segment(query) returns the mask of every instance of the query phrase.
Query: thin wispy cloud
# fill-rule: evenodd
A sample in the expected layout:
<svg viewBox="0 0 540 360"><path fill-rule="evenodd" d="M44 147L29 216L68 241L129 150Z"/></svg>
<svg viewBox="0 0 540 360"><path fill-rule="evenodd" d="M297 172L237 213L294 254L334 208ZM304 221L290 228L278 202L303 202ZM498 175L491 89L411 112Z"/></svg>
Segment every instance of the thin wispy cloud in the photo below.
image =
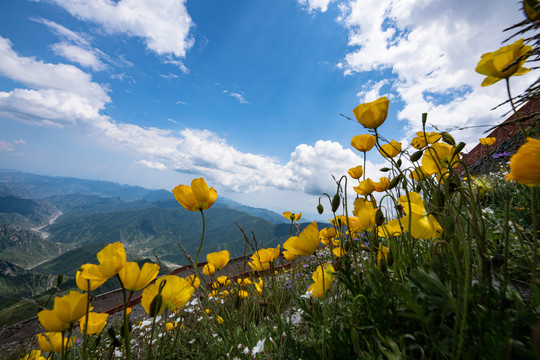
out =
<svg viewBox="0 0 540 360"><path fill-rule="evenodd" d="M180 77L176 74L170 72L167 74L160 74L159 76L166 79L170 80L179 78Z"/></svg>
<svg viewBox="0 0 540 360"><path fill-rule="evenodd" d="M228 95L236 99L241 103L243 104L247 104L250 103L246 100L244 95L240 93L228 91L229 90L224 90L223 93Z"/></svg>

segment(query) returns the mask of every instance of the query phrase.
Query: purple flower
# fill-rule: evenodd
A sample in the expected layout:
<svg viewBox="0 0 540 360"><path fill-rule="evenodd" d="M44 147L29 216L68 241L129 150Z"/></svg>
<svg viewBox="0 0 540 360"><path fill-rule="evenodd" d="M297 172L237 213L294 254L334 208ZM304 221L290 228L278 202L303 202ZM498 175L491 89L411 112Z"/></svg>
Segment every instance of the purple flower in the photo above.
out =
<svg viewBox="0 0 540 360"><path fill-rule="evenodd" d="M504 157L508 157L512 155L510 152L504 152L500 153L497 153L492 155L492 158L495 159L501 158Z"/></svg>

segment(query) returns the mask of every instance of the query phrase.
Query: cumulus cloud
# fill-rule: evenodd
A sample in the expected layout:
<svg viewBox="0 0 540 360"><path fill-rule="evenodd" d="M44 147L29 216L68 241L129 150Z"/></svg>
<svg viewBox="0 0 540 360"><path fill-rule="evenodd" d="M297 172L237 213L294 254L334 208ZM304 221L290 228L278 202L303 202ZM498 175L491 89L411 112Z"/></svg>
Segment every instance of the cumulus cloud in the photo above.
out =
<svg viewBox="0 0 540 360"><path fill-rule="evenodd" d="M61 127L77 127L79 132L108 147L114 147L124 152L141 155L145 159L136 162L143 166L160 170L173 169L180 172L201 175L211 182L233 191L250 192L271 188L318 194L325 191L335 191L335 185L331 175L339 177L351 167L361 164L361 157L350 149L344 149L339 143L330 141L318 141L314 145L302 144L297 146L285 164L270 156L241 152L217 134L205 129L185 129L177 131L118 122L100 113L110 101L105 88L94 82L88 74L71 65L45 63L34 58L20 56L12 49L11 44L7 39L0 38L0 73L22 83L29 88L0 92L0 115L34 124ZM368 172L376 169L375 165L368 163ZM2 148L11 149L11 144L3 143Z"/></svg>
<svg viewBox="0 0 540 360"><path fill-rule="evenodd" d="M106 65L96 56L95 52L78 46L63 42L52 45L53 51L57 54L64 57L69 60L73 62L77 63L85 67L89 67L97 71L106 69Z"/></svg>
<svg viewBox="0 0 540 360"><path fill-rule="evenodd" d="M329 4L333 0L298 0L298 3L304 7L310 12L315 11L313 10L318 10L322 12L326 12Z"/></svg>
<svg viewBox="0 0 540 360"><path fill-rule="evenodd" d="M388 80L389 91L396 94L405 104L398 114L398 119L403 120L408 136L419 129L421 124L418 120L421 113L428 112L431 123L440 128L447 128L451 126L467 127L486 124L493 125L500 120L503 109L493 112L488 110L506 99L505 86L479 87L483 77L473 71L482 53L496 50L508 35L502 33L502 29L522 20L522 14L515 2L470 1L416 0L397 1L387 0L353 0L340 4L341 14L338 20L350 31L348 40L351 50L339 65L347 75L366 72L380 77L382 71L392 74ZM380 93L382 82L375 82L360 92L359 97L371 98ZM464 141L475 141L483 130L473 127L461 132L457 135ZM512 79L516 93L525 88L532 79L524 77ZM369 16L365 15L369 8Z"/></svg>
<svg viewBox="0 0 540 360"><path fill-rule="evenodd" d="M125 0L114 1L104 0L52 0L72 15L80 19L93 22L102 26L105 31L111 34L125 34L142 38L149 50L164 56L173 55L180 58L185 57L187 51L193 44L193 40L189 35L189 31L193 23L187 11L184 0L157 0L153 1Z"/></svg>
<svg viewBox="0 0 540 360"><path fill-rule="evenodd" d="M23 83L32 88L28 89L16 89L6 92L0 92L0 114L9 117L28 122L56 126L63 126L67 124L73 124L78 119L92 120L100 117L99 111L103 109L110 99L105 88L99 84L92 82L91 76L74 66L65 64L53 64L41 62L32 57L21 57L12 48L12 44L8 39L0 37L0 73L4 76Z"/></svg>
<svg viewBox="0 0 540 360"><path fill-rule="evenodd" d="M152 169L161 170L166 170L167 168L167 166L159 162L150 161L146 160L142 160L137 162L136 163Z"/></svg>

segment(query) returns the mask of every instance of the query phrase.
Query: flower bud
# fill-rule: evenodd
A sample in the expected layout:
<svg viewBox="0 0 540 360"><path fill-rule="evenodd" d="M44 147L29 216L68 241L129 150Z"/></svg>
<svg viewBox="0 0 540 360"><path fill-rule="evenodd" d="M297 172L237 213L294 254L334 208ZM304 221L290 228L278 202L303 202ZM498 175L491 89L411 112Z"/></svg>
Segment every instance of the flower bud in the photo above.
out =
<svg viewBox="0 0 540 360"><path fill-rule="evenodd" d="M333 198L331 204L332 208L332 212L334 213L338 210L341 200L339 193L336 193Z"/></svg>
<svg viewBox="0 0 540 360"><path fill-rule="evenodd" d="M391 170L390 168L386 167L382 168L379 170L382 172L387 172Z"/></svg>
<svg viewBox="0 0 540 360"><path fill-rule="evenodd" d="M324 209L323 205L319 203L317 207L317 210L319 214L322 214L324 210Z"/></svg>
<svg viewBox="0 0 540 360"><path fill-rule="evenodd" d="M401 174L399 175L390 181L389 185L387 189L388 190L392 189L392 188L396 187L401 179Z"/></svg>
<svg viewBox="0 0 540 360"><path fill-rule="evenodd" d="M417 151L410 156L410 160L413 162L415 162L419 160L422 156L424 151L420 150L418 151Z"/></svg>
<svg viewBox="0 0 540 360"><path fill-rule="evenodd" d="M444 142L450 145L455 146L455 141L453 137L447 132L442 132L440 133Z"/></svg>
<svg viewBox="0 0 540 360"><path fill-rule="evenodd" d="M456 147L453 153L453 156L455 156L461 152L465 146L466 144L464 142L460 142Z"/></svg>

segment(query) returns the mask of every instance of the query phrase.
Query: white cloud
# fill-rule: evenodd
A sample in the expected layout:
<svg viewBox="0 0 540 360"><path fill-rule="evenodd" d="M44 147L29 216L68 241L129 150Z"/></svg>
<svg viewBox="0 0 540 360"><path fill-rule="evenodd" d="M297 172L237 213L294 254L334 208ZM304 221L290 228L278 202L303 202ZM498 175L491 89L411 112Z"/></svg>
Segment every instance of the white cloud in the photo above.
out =
<svg viewBox="0 0 540 360"><path fill-rule="evenodd" d="M333 1L334 0L298 0L298 3L306 8L310 12L314 11L315 10L319 10L322 12L326 12L328 7L329 3Z"/></svg>
<svg viewBox="0 0 540 360"><path fill-rule="evenodd" d="M31 89L14 89L8 92L0 92L0 114L9 117L28 122L50 126L62 126L75 123L77 119L93 120L101 118L100 112L110 100L106 89L97 83L92 82L91 76L73 65L44 63L32 57L22 57L14 52L8 39L0 37L0 74L31 87Z"/></svg>
<svg viewBox="0 0 540 360"><path fill-rule="evenodd" d="M505 86L499 84L486 88L479 87L483 77L473 71L482 53L496 50L509 34L501 32L504 28L521 21L523 16L519 6L512 2L495 2L487 0L474 1L412 0L403 1L381 0L354 0L340 5L342 14L338 20L349 30L349 45L353 48L338 66L347 74L369 72L380 77L382 70L390 70L392 74L388 80L392 90L406 105L398 112L398 118L405 121L407 136L420 129L420 114L428 111L431 124L443 128L454 126L473 126L481 124L495 124L507 109L491 112L492 108L506 99ZM471 128L455 135L466 141L475 141L485 128ZM530 82L534 75L512 78L513 88L517 94ZM358 96L379 95L381 82L373 82L370 87L362 89Z"/></svg>
<svg viewBox="0 0 540 360"><path fill-rule="evenodd" d="M85 67L89 67L96 71L103 70L106 68L106 65L97 57L95 52L75 45L64 42L63 42L52 45L53 51L58 55L62 56L71 61L79 64Z"/></svg>
<svg viewBox="0 0 540 360"><path fill-rule="evenodd" d="M238 100L240 103L245 104L249 103L245 98L245 97L243 94L235 92L230 92L227 90L225 90L222 92Z"/></svg>
<svg viewBox="0 0 540 360"><path fill-rule="evenodd" d="M160 55L173 55L180 58L185 57L187 51L193 44L193 40L189 35L189 30L193 24L185 5L185 0L156 0L152 1L134 0L120 0L115 2L108 0L53 0L65 9L72 15L84 20L93 22L102 26L104 30L111 34L116 34L120 33L143 38L148 49Z"/></svg>
<svg viewBox="0 0 540 360"><path fill-rule="evenodd" d="M15 151L15 146L19 145L23 145L26 144L26 141L21 139L10 142L0 140L0 152L11 152Z"/></svg>
<svg viewBox="0 0 540 360"><path fill-rule="evenodd" d="M42 18L29 18L34 21L45 25L51 29L53 33L54 33L61 38L82 46L90 46L90 41L86 37L86 36L75 32L55 22Z"/></svg>
<svg viewBox="0 0 540 360"><path fill-rule="evenodd" d="M178 78L180 77L176 74L170 72L167 74L160 74L159 76L161 77L169 80Z"/></svg>
<svg viewBox="0 0 540 360"><path fill-rule="evenodd" d="M135 163L145 166L152 169L161 170L166 170L167 168L167 166L159 162L155 162L146 160L142 160Z"/></svg>

